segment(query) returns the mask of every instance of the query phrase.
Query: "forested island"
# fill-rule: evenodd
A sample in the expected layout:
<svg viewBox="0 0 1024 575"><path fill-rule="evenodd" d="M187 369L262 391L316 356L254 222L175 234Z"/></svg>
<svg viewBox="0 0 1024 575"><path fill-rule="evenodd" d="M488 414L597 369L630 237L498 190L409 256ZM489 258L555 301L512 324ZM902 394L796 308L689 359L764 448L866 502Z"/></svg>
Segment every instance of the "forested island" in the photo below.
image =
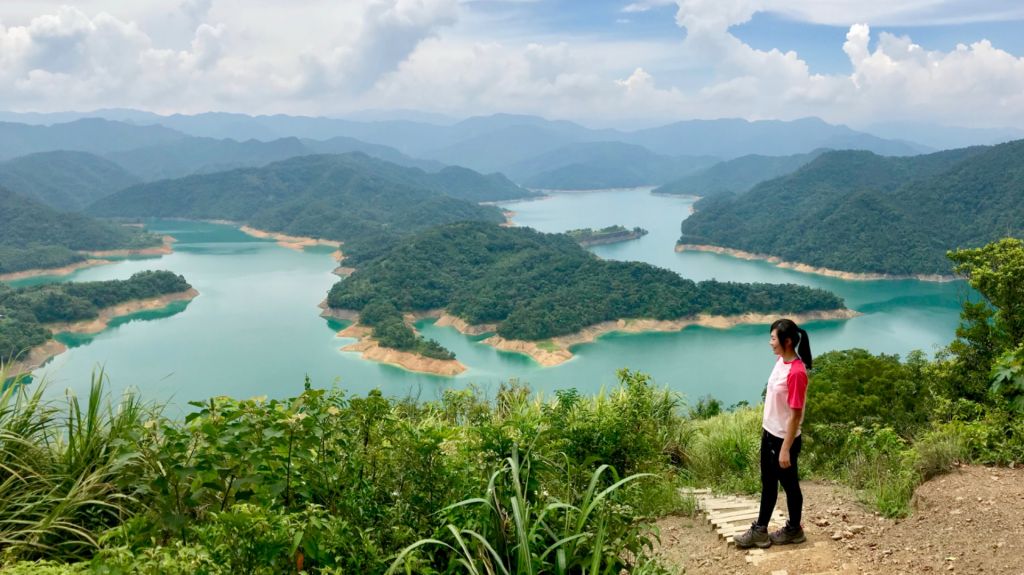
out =
<svg viewBox="0 0 1024 575"><path fill-rule="evenodd" d="M797 315L810 313L817 317L850 317L842 299L826 291L793 285L744 284L713 281L693 282L673 272L644 263L601 260L565 234L544 234L528 228L504 228L490 224L470 222L435 227L413 235L380 254L354 258L355 273L334 285L327 296L328 309L358 311L360 324L372 328L372 336L381 346L441 360L454 360L454 356L440 345L416 334L405 314L441 316L443 322L470 333L494 332L488 342L503 349L525 352L550 364L565 360L569 351L552 338L577 336L596 325L605 331L640 331L681 328L687 324L701 322L723 325L720 319L753 314L785 313ZM747 315L746 321L764 321Z"/></svg>
<svg viewBox="0 0 1024 575"><path fill-rule="evenodd" d="M640 238L648 233L648 231L639 227L628 229L620 225L614 225L599 229L588 228L569 230L565 233L583 247L622 242Z"/></svg>
<svg viewBox="0 0 1024 575"><path fill-rule="evenodd" d="M745 194L709 197L696 203L696 212L683 222L680 249L736 250L735 254L803 265L806 271L833 273L847 272L844 277L895 277L950 278L946 250L979 246L1004 236L1020 236L1024 231L1024 140L988 147L975 147L911 157L883 157L863 151L838 151L825 153L793 174L759 184Z"/></svg>
<svg viewBox="0 0 1024 575"><path fill-rule="evenodd" d="M60 212L34 200L0 187L0 280L10 274L72 266L86 265L90 258L101 257L117 250L119 255L126 255L132 251L159 250L163 242L161 237L137 229L99 221L81 214Z"/></svg>
<svg viewBox="0 0 1024 575"><path fill-rule="evenodd" d="M93 333L103 330L110 319L145 309L160 309L172 301L194 298L197 293L183 276L167 271L145 271L132 274L131 279L73 283L57 283L15 289L0 282L0 363L7 365L17 361L15 372L34 367L63 350L62 346L47 345L55 333L66 331ZM38 352L40 346L48 346Z"/></svg>

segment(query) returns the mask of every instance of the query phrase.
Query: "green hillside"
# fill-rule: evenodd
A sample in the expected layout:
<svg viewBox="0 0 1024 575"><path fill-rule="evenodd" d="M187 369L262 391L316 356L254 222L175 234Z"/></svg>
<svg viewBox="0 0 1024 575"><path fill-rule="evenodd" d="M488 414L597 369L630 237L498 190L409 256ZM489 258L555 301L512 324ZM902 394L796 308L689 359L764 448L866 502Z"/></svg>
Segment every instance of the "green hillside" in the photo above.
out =
<svg viewBox="0 0 1024 575"><path fill-rule="evenodd" d="M63 211L77 211L105 196L140 182L138 178L110 161L87 152L53 151L31 154L0 163L0 185L22 195Z"/></svg>
<svg viewBox="0 0 1024 575"><path fill-rule="evenodd" d="M662 184L714 164L718 159L708 156L671 156L656 154L641 146L616 142L592 142L571 144L515 164L502 170L513 178L531 188L554 189L598 189Z"/></svg>
<svg viewBox="0 0 1024 575"><path fill-rule="evenodd" d="M967 148L914 157L886 158L867 152L828 152L791 175L759 184L744 195L704 199L696 205L698 211L682 223L681 243L714 245L777 256L785 260L852 272L900 274L948 274L945 252L950 249L977 246L1007 235L1021 235L1024 215L1024 140L995 146Z"/></svg>
<svg viewBox="0 0 1024 575"><path fill-rule="evenodd" d="M654 190L654 193L689 195L705 197L721 193L742 193L747 191L758 183L789 174L821 155L826 150L817 150L811 153L785 156L773 156L749 155L716 164L710 167L667 183Z"/></svg>
<svg viewBox="0 0 1024 575"><path fill-rule="evenodd" d="M696 283L670 271L643 263L600 260L567 235L545 234L526 228L504 228L483 223L463 223L427 229L373 258L358 258L352 262L359 270L333 286L327 300L332 308L362 310L362 322L373 326L381 343L404 350L418 345L410 330L402 328L400 312L443 308L473 324L498 323L498 334L511 339L538 340L571 333L604 321L625 318L677 319L703 313L726 315L748 312L792 313L843 308L843 301L829 292L794 285L742 284L709 281Z"/></svg>
<svg viewBox="0 0 1024 575"><path fill-rule="evenodd" d="M134 229L98 221L82 214L59 212L49 207L0 187L0 274L38 268L60 267L85 259L79 251L143 248L160 244L160 238Z"/></svg>
<svg viewBox="0 0 1024 575"><path fill-rule="evenodd" d="M450 196L474 202L489 202L513 199L521 199L539 195L518 186L502 174L496 173L484 175L469 169L456 166L448 166L436 173L430 173L414 176L415 182Z"/></svg>
<svg viewBox="0 0 1024 575"><path fill-rule="evenodd" d="M90 208L91 213L103 216L152 217L178 217L200 219L227 219L246 223L265 230L344 241L363 241L368 249L382 241L369 239L401 235L434 225L469 220L500 222L505 219L498 208L479 205L442 194L437 190L443 186L435 180L425 181L426 174L420 170L406 168L356 153L336 156L302 156L258 168L248 168L139 185L122 191L99 202ZM345 253L354 252L358 249L350 243Z"/></svg>

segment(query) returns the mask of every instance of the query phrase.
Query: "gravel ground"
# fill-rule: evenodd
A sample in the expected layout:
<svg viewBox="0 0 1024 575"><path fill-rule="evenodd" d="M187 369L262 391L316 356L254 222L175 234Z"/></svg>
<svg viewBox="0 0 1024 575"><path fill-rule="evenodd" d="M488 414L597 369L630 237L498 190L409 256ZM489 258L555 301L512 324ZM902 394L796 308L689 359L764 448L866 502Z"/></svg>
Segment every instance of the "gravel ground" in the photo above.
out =
<svg viewBox="0 0 1024 575"><path fill-rule="evenodd" d="M1024 575L1024 469L993 468L964 466L924 483L916 493L910 517L900 520L884 519L859 502L856 492L837 484L802 481L805 503L803 524L809 540L804 544L773 548L763 552L742 551L725 545L702 518L668 517L659 521L662 543L659 554L689 575L759 574L768 575L866 574L877 575L909 575L941 573ZM785 508L785 498L780 494L779 510Z"/></svg>

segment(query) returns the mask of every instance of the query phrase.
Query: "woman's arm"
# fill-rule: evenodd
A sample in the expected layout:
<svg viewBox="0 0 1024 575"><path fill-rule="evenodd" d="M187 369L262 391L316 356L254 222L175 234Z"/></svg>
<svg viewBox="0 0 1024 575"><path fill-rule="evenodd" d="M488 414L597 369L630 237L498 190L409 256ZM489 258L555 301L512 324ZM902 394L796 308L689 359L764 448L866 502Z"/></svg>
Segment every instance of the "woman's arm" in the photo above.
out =
<svg viewBox="0 0 1024 575"><path fill-rule="evenodd" d="M779 465L783 470L791 466L790 453L790 449L796 437L802 418L802 408L791 408L792 412L787 423L786 433L779 455Z"/></svg>

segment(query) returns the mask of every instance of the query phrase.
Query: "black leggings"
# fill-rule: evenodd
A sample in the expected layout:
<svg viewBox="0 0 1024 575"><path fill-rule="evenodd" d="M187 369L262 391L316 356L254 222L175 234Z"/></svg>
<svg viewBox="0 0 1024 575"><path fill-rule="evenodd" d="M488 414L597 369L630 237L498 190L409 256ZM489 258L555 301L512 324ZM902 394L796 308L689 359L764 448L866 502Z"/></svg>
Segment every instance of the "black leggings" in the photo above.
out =
<svg viewBox="0 0 1024 575"><path fill-rule="evenodd" d="M797 436L790 449L791 466L783 470L779 464L779 453L784 441L762 429L760 461L762 491L757 525L768 526L778 498L778 486L780 482L786 494L789 517L789 525L795 528L800 526L802 511L802 495L799 484L797 463L802 443L802 436Z"/></svg>

